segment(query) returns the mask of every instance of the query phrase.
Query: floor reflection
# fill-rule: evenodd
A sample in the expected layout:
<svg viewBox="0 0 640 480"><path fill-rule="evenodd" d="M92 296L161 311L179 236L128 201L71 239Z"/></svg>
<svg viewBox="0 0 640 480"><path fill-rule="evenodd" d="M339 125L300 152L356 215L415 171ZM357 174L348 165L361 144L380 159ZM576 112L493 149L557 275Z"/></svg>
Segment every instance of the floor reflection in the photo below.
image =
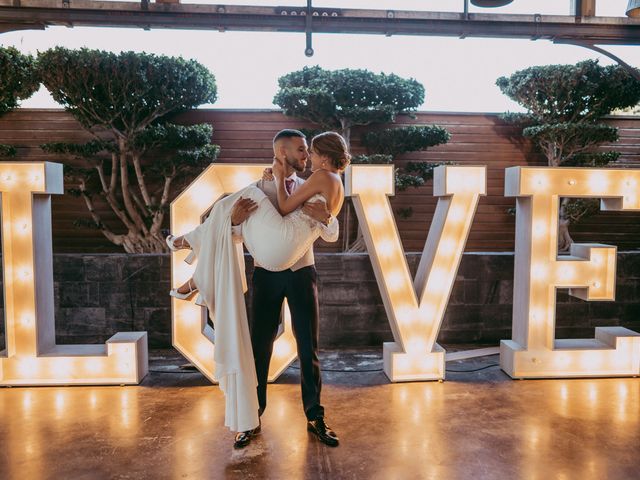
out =
<svg viewBox="0 0 640 480"><path fill-rule="evenodd" d="M269 387L268 409L262 420L263 432L246 450L232 450L233 433L224 428L224 400L218 388L207 384L197 373L174 375L154 373L139 387L75 387L7 388L0 390L0 429L3 446L0 467L0 479L119 478L206 479L217 478L370 478L481 479L485 478L572 479L632 478L638 473L634 446L640 445L640 379L512 380L496 368L484 372L452 375L446 382L406 383L391 384L379 373L326 374L323 395L328 422L341 436L341 447L332 449L321 444L307 432L296 376Z"/></svg>

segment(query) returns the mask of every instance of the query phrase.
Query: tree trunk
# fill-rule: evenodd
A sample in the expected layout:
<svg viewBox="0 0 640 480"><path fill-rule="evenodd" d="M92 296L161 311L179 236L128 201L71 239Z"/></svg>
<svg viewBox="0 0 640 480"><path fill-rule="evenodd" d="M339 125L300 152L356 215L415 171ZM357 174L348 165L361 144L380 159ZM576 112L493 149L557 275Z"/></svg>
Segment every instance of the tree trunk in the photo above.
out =
<svg viewBox="0 0 640 480"><path fill-rule="evenodd" d="M126 253L140 254L141 253L166 253L168 249L164 238L161 234L157 234L145 236L141 236L141 234L134 232L130 232L127 234L122 236L122 245Z"/></svg>
<svg viewBox="0 0 640 480"><path fill-rule="evenodd" d="M564 211L565 207L569 200L568 198L563 198L561 202L560 208L559 219L558 242L558 252L567 253L570 249L571 245L573 241L570 235L569 230L570 221L566 216Z"/></svg>

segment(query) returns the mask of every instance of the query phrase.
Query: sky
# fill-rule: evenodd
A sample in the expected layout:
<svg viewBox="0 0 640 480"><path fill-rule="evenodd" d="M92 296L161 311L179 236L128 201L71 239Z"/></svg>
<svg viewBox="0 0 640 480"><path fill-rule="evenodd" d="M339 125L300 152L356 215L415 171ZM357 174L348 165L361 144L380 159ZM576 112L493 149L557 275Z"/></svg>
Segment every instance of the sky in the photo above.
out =
<svg viewBox="0 0 640 480"><path fill-rule="evenodd" d="M218 99L215 104L203 107L234 109L273 109L278 77L306 66L319 65L325 69L360 68L414 78L424 85L426 93L422 111L473 112L522 111L520 107L503 95L495 85L496 78L533 65L572 63L597 57L604 66L613 62L607 58L582 47L552 44L548 41L435 37L323 34L313 34L314 57L309 58L304 55L305 37L303 33L198 31L52 27L42 31L22 31L0 34L0 46L13 46L26 53L34 53L56 46L75 48L85 47L113 51L132 50L194 59L205 65L215 76L218 88ZM367 8L386 9L461 12L464 0L313 0L314 7ZM471 7L470 12L562 15L569 13L570 0L515 0L510 6L490 9ZM597 16L624 16L627 0L599 0ZM634 66L640 66L640 46L607 46L606 48ZM43 88L21 105L28 108L60 108ZM222 3L229 5L258 5L305 6L305 0L292 1L228 0ZM182 0L183 4L221 3L203 0Z"/></svg>

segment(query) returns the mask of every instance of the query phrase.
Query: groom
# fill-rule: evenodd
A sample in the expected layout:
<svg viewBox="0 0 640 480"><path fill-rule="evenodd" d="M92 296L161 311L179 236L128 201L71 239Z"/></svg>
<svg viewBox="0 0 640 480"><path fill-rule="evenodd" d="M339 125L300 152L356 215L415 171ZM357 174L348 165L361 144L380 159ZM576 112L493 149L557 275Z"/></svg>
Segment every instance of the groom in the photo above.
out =
<svg viewBox="0 0 640 480"><path fill-rule="evenodd" d="M339 442L337 435L324 422L324 409L320 402L321 384L320 364L318 359L319 313L317 286L317 275L314 263L313 247L311 247L299 261L288 270L275 272L264 269L256 263L252 279L252 314L249 322L258 383L259 416L266 410L267 379L274 342L277 334L283 301L287 299L291 315L293 331L296 340L301 376L302 399L307 422L307 429L328 446L337 446ZM287 176L285 182L286 189L290 195L304 180L297 177L296 172L304 172L308 158L308 148L305 135L298 130L286 129L277 133L273 140L273 148L275 157L284 161ZM334 242L339 238L337 220L331 216L323 202L317 202L303 207L305 213L323 224L321 236L325 241ZM251 199L239 199L230 212L234 236L241 233L242 224L257 207ZM257 184L277 209L276 185L274 181L260 180ZM234 448L242 448L248 445L254 435L260 432L260 425L256 429L237 433L234 444Z"/></svg>

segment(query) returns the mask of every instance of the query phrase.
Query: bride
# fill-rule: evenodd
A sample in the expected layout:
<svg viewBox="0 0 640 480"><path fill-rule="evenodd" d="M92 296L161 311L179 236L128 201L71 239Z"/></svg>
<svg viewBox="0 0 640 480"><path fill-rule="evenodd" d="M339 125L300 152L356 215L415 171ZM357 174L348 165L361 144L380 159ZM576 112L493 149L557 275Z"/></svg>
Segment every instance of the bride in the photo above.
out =
<svg viewBox="0 0 640 480"><path fill-rule="evenodd" d="M277 209L255 183L215 203L207 220L193 231L179 237L168 236L167 242L172 250L191 248L198 261L193 277L177 289L171 290L170 295L180 299L188 299L199 292L198 302L207 306L216 331L215 361L216 365L215 377L226 396L225 425L236 431L248 431L259 425L256 391L256 377L244 300L243 277L231 232L231 211L236 202L248 199L254 202L255 210L242 224L242 240L257 264L268 270L281 271L292 267L309 249L322 232L321 224L304 213L301 208L305 203L319 200L326 203L327 211L336 216L344 201L344 190L340 175L349 162L350 156L344 139L335 132L326 132L313 137L309 151L312 175L291 194L286 192L284 159L276 155L273 166L277 195Z"/></svg>

